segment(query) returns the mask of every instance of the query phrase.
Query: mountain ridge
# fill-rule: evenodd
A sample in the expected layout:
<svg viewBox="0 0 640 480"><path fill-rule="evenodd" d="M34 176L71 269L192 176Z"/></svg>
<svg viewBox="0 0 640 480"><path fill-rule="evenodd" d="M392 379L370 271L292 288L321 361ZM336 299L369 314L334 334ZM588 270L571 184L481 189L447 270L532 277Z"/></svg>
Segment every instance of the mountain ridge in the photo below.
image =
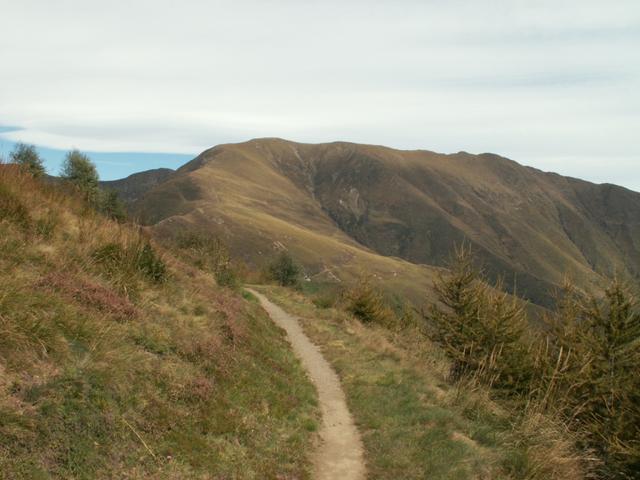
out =
<svg viewBox="0 0 640 480"><path fill-rule="evenodd" d="M152 229L166 236L178 227L208 229L227 238L236 253L257 264L274 249L287 248L299 256L312 275L331 265L337 277L347 262L335 258L343 248L358 250L358 255L372 255L400 262L381 276L407 269L407 263L428 270L415 292L428 288L435 268L444 266L454 245L469 242L493 279L505 274L508 283L534 302L548 305L551 291L570 275L583 289L591 289L605 277L618 273L635 280L640 272L640 194L616 185L592 183L521 165L508 158L488 153L476 155L465 152L444 155L427 150L397 150L388 147L341 142L306 144L271 138L214 146L148 189L130 205L131 211ZM304 245L312 236L314 247Z"/></svg>
<svg viewBox="0 0 640 480"><path fill-rule="evenodd" d="M138 172L121 179L105 181L101 181L100 184L103 188L117 190L122 200L128 203L135 202L150 189L169 178L175 171L168 168L159 168Z"/></svg>

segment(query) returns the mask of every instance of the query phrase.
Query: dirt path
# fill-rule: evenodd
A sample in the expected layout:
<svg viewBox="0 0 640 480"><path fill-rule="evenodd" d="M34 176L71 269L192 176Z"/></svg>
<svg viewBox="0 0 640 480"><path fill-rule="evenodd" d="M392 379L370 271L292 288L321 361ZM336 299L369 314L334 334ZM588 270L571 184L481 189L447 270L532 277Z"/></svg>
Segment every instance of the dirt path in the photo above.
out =
<svg viewBox="0 0 640 480"><path fill-rule="evenodd" d="M263 295L248 289L256 296L275 323L286 330L290 342L317 389L322 415L323 423L319 433L322 442L314 457L314 480L362 480L366 477L363 456L363 449L360 437L346 404L345 397L337 375L318 349L303 332L296 319L271 302Z"/></svg>

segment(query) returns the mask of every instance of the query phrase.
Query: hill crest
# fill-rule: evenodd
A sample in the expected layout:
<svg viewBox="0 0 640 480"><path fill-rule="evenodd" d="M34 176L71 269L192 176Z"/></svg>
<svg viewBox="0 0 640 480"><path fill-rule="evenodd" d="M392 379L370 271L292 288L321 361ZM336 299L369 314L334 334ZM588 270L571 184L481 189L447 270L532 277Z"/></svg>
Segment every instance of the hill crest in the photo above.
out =
<svg viewBox="0 0 640 480"><path fill-rule="evenodd" d="M587 290L615 272L636 280L640 274L640 194L617 186L596 184L541 171L494 154L475 155L464 152L444 155L426 150L397 150L387 147L341 142L306 144L271 138L212 147L148 190L130 206L141 221L165 236L179 228L209 229L226 238L238 255L259 264L277 248L289 248L307 267L310 276L329 269L336 277L356 275L356 270L372 266L374 273L391 282L400 272L415 271L408 281L417 283L413 293L429 288L435 267L444 266L454 245L469 242L492 277L506 275L507 284L517 285L520 292L537 303L548 304L551 292L568 275ZM375 268L386 263L388 268Z"/></svg>

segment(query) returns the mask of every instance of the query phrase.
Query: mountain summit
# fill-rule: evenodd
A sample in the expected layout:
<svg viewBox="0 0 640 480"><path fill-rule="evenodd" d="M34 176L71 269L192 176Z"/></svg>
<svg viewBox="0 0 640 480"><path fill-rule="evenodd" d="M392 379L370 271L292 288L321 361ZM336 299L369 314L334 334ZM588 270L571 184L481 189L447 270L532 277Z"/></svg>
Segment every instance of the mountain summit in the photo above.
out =
<svg viewBox="0 0 640 480"><path fill-rule="evenodd" d="M113 189L137 192L129 208L143 223L165 236L187 228L211 230L225 238L235 253L256 264L279 249L290 249L305 265L310 276L323 275L336 279L356 275L364 269L415 296L428 289L436 268L445 265L454 246L463 242L470 244L491 277L506 275L506 283L534 302L543 305L549 304L552 290L570 276L581 288L589 289L604 276L619 275L636 279L640 274L640 194L618 186L595 184L530 168L494 154L473 155L465 152L447 155L422 150L406 151L377 146L348 143L305 144L276 139L256 139L245 143L220 145L208 150L173 173L166 172L145 185L136 185L132 177L109 184Z"/></svg>

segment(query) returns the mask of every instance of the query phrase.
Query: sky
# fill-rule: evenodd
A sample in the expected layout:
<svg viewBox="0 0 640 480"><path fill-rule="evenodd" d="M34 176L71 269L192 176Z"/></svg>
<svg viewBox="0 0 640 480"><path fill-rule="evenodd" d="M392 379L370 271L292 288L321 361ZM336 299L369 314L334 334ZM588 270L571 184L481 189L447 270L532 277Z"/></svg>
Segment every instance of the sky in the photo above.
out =
<svg viewBox="0 0 640 480"><path fill-rule="evenodd" d="M177 167L212 145L262 137L280 137L301 142L348 141L445 152L497 153L529 166L602 183L607 181L640 191L640 2L636 0L253 0L110 0L0 0L0 154L5 156L17 140L39 146L50 171L56 174L65 151L75 147L91 154L103 179L114 179L148 168Z"/></svg>

